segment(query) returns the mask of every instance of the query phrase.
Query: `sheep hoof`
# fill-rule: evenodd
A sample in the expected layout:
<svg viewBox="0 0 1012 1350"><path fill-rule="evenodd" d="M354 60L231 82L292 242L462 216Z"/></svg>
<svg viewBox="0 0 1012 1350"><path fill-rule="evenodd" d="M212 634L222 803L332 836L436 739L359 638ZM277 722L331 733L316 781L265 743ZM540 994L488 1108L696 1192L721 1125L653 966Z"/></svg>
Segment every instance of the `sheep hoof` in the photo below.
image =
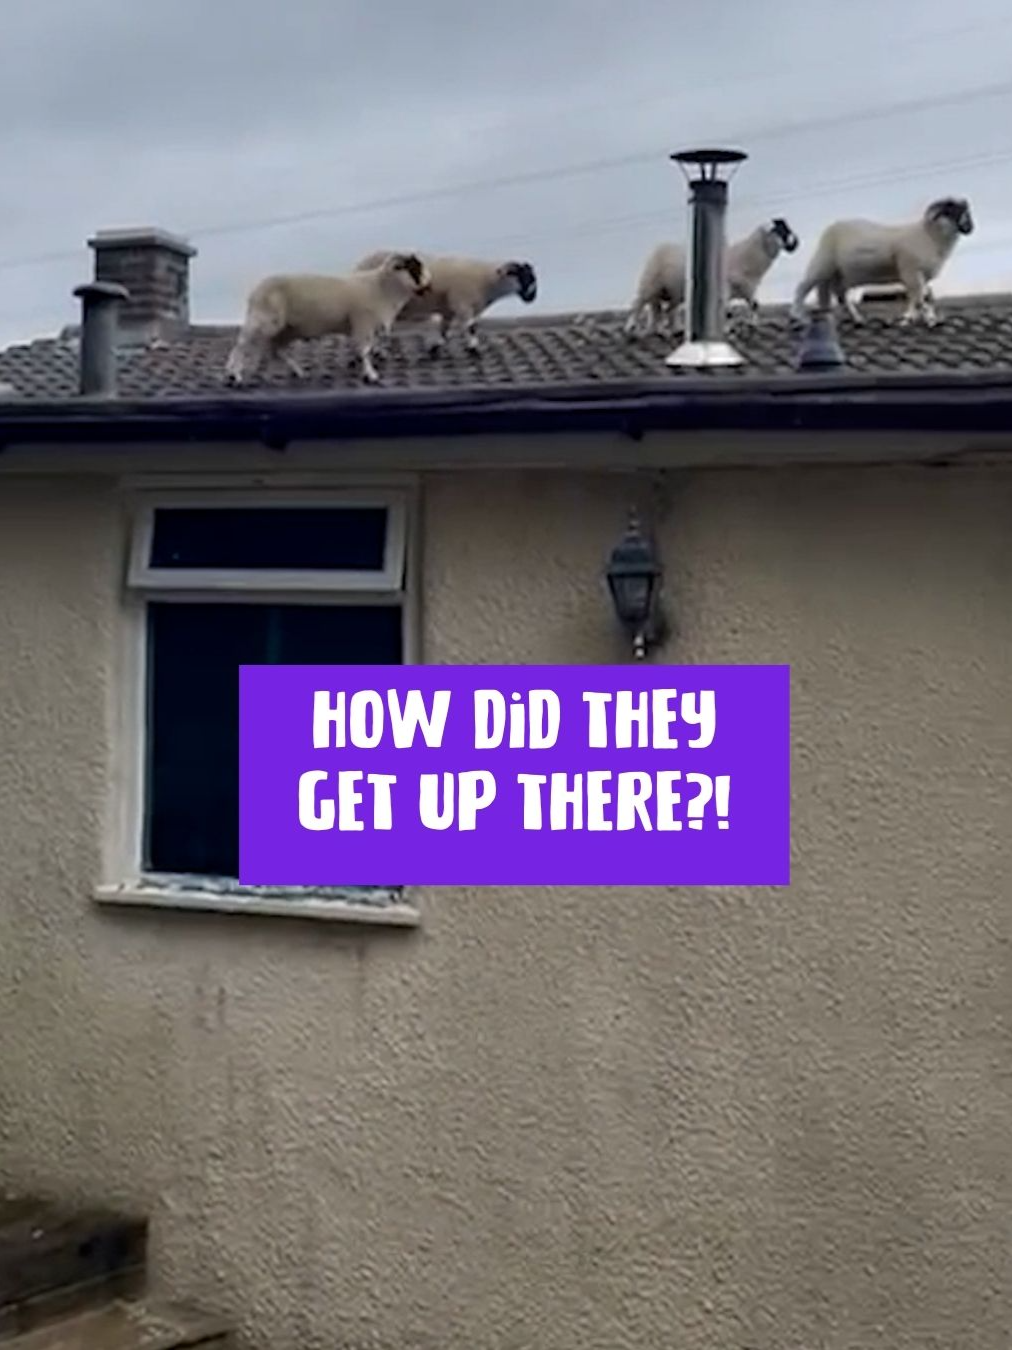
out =
<svg viewBox="0 0 1012 1350"><path fill-rule="evenodd" d="M442 356L444 348L442 344L432 344L427 350L428 359L435 360Z"/></svg>

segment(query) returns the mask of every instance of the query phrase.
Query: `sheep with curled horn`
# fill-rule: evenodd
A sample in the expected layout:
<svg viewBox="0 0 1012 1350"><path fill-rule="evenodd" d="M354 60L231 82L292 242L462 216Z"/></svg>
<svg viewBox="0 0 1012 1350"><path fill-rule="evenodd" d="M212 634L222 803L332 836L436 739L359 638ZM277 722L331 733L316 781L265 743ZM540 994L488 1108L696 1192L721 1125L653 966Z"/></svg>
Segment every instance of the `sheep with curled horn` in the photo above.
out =
<svg viewBox="0 0 1012 1350"><path fill-rule="evenodd" d="M625 327L630 336L673 328L676 314L685 305L687 254L682 244L666 243L655 247L644 266ZM747 306L753 323L758 322L759 309L757 294L771 267L782 252L793 253L799 245L798 237L784 218L778 217L758 225L746 236L728 247L726 253L725 276L728 304L735 301L742 302Z"/></svg>
<svg viewBox="0 0 1012 1350"><path fill-rule="evenodd" d="M304 274L273 275L260 282L249 295L245 319L226 364L225 382L240 386L260 368L266 358L280 358L294 377L301 379L305 374L289 351L292 342L342 333L350 338L365 383L376 383L379 378L371 357L377 336L389 332L403 306L427 291L430 281L426 267L416 254L392 253L371 269L361 269L347 276Z"/></svg>
<svg viewBox="0 0 1012 1350"><path fill-rule="evenodd" d="M951 255L960 237L970 235L976 227L969 203L965 198L945 197L932 201L917 220L904 224L884 224L864 219L847 219L830 224L823 233L794 297L793 315L801 320L808 295L815 289L819 306L827 310L834 299L844 306L855 321L861 322L862 314L849 292L857 288L900 285L906 293L906 306L900 321L904 326L919 317L929 327L937 322L931 287Z"/></svg>
<svg viewBox="0 0 1012 1350"><path fill-rule="evenodd" d="M538 282L536 272L530 263L516 260L496 261L421 253L420 256L428 271L432 283L426 293L414 298L398 315L399 324L429 320L430 330L427 344L431 355L438 355L444 348L453 327L463 330L467 350L473 354L479 350L479 340L476 328L477 321L494 303L515 296L528 305L537 298ZM386 249L369 254L356 266L360 269L374 267L390 254Z"/></svg>

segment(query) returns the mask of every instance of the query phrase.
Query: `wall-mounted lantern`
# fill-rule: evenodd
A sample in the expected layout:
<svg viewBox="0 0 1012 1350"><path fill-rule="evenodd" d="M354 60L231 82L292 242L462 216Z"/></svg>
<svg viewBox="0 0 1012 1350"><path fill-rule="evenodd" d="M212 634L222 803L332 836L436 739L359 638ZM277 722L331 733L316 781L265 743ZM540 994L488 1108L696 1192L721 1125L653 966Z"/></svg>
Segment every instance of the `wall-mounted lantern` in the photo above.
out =
<svg viewBox="0 0 1012 1350"><path fill-rule="evenodd" d="M606 571L606 577L617 617L632 638L634 659L643 660L649 649L663 638L664 625L659 603L659 593L663 571L652 543L641 531L636 513L631 512L625 536L612 551Z"/></svg>

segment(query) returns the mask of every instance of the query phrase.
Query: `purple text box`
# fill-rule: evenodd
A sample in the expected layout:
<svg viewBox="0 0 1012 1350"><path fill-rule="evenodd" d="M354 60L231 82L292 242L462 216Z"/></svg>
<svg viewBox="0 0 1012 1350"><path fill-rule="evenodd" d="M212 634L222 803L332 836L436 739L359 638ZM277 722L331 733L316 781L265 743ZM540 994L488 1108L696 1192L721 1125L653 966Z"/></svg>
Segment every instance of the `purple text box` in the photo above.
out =
<svg viewBox="0 0 1012 1350"><path fill-rule="evenodd" d="M789 666L348 666L243 666L240 671L240 882L260 886L487 885L790 885ZM531 691L549 691L557 697L558 733L546 748L509 747L510 717L527 708ZM410 748L396 748L389 703L402 708L409 691L419 691L416 707L446 711L439 745L427 746L419 731ZM479 722L494 735L497 712L505 716L503 743L495 748L475 748L475 691L498 691L503 701L480 699ZM345 718L319 719L328 741L314 748L314 700L319 690L327 708L344 708ZM380 739L368 748L351 744L353 722L366 739ZM470 800L472 829L461 829L461 810ZM345 747L334 748L335 730L344 725ZM589 744L592 729L608 743L596 749ZM427 794L428 825L422 820L422 784ZM546 782L522 782L517 775L542 775ZM627 745L616 749L616 734L625 728ZM561 794L566 788L580 800L577 808ZM434 829L438 810L448 825ZM393 776L391 784L364 775ZM578 809L583 828L572 828ZM553 731L549 696L547 730Z"/></svg>

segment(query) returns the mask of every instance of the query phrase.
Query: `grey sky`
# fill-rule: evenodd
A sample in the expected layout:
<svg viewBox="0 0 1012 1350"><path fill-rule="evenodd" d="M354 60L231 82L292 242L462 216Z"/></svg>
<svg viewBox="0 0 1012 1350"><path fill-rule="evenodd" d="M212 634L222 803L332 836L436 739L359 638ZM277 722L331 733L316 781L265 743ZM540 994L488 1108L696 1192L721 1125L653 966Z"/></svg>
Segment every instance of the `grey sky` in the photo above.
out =
<svg viewBox="0 0 1012 1350"><path fill-rule="evenodd" d="M91 275L85 240L94 229L153 224L188 235L200 250L193 264L193 316L208 321L236 321L248 286L269 270L346 270L366 251L388 245L530 259L541 274L540 311L626 304L648 248L684 233L684 186L666 152L698 142L736 144L751 154L732 185L731 235L742 233L768 214L784 214L802 237L802 249L772 272L765 298L787 294L821 226L842 214L904 219L941 193L970 196L978 232L959 246L939 290L1012 289L1012 6L1001 0L672 0L400 0L173 0L7 0L0 60L7 198L2 215L0 344L52 332L77 317L71 288ZM420 200L359 210L360 205L413 196ZM533 177L494 188L489 180Z"/></svg>

